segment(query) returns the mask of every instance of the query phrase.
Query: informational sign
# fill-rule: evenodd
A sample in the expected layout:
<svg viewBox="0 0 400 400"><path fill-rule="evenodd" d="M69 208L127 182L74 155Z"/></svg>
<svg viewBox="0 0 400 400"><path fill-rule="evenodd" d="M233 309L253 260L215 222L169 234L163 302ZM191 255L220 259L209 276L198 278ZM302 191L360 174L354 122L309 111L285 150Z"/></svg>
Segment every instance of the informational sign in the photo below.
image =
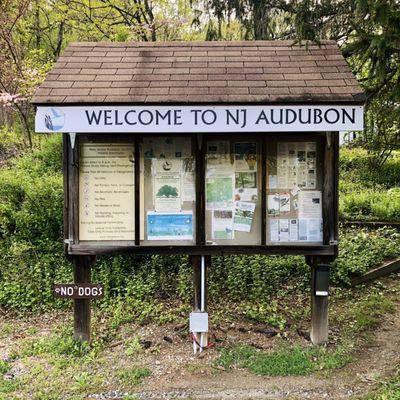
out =
<svg viewBox="0 0 400 400"><path fill-rule="evenodd" d="M54 297L58 298L71 299L98 299L104 297L104 289L103 285L99 284L55 284L53 287L53 293Z"/></svg>
<svg viewBox="0 0 400 400"><path fill-rule="evenodd" d="M104 143L85 143L80 146L79 175L79 241L134 241L134 144Z"/></svg>
<svg viewBox="0 0 400 400"><path fill-rule="evenodd" d="M39 106L36 113L35 128L36 132L110 133L146 133L211 132L279 132L334 131L355 131L363 129L363 107L347 105L301 105L269 106L265 105L237 106L110 106L87 106L83 104L79 106L63 106L57 107Z"/></svg>

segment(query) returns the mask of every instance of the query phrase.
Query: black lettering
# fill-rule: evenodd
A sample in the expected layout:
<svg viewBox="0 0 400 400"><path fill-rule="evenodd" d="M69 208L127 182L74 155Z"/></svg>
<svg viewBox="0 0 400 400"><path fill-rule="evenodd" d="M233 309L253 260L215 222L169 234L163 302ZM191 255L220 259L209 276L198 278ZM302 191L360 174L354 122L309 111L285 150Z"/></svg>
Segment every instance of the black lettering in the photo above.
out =
<svg viewBox="0 0 400 400"><path fill-rule="evenodd" d="M320 124L322 122L322 118L321 115L322 113L321 109L314 109L314 124Z"/></svg>
<svg viewBox="0 0 400 400"><path fill-rule="evenodd" d="M108 121L111 120L112 116L110 115L112 111L113 110L104 110L104 125L112 125L112 121Z"/></svg>
<svg viewBox="0 0 400 400"><path fill-rule="evenodd" d="M345 119L345 115L348 119L350 121L348 122L355 123L355 108L352 108L351 111L351 115L344 109L343 108L341 109L342 113L342 122L343 124L346 123Z"/></svg>
<svg viewBox="0 0 400 400"><path fill-rule="evenodd" d="M271 122L274 124L282 124L283 122L283 109L279 109L279 121L275 121L274 117L275 113L277 110L271 109Z"/></svg>
<svg viewBox="0 0 400 400"><path fill-rule="evenodd" d="M245 125L246 127L247 119L247 110L245 109L240 110L242 111L243 117L243 125L242 123L241 127L242 129Z"/></svg>
<svg viewBox="0 0 400 400"><path fill-rule="evenodd" d="M174 125L182 125L182 121L180 121L182 116L181 115L181 111L179 108L178 110L174 110Z"/></svg>
<svg viewBox="0 0 400 400"><path fill-rule="evenodd" d="M123 122L121 121L119 121L119 111L117 110L115 110L115 125L123 125Z"/></svg>
<svg viewBox="0 0 400 400"><path fill-rule="evenodd" d="M97 115L96 114L93 110L90 116L88 110L85 110L85 112L89 125L92 125L93 121L94 121L96 125L100 125L99 124L103 111L101 110L99 111Z"/></svg>
<svg viewBox="0 0 400 400"><path fill-rule="evenodd" d="M195 118L195 122L194 120L195 125L198 125L198 113L202 112L200 111L202 110L190 110L193 114L194 112Z"/></svg>
<svg viewBox="0 0 400 400"><path fill-rule="evenodd" d="M138 118L139 122L143 125L148 125L152 123L153 121L153 114L148 110L143 110L138 114ZM146 112L149 117L149 119L146 123L146 121L142 119L142 117Z"/></svg>
<svg viewBox="0 0 400 400"><path fill-rule="evenodd" d="M235 124L238 125L239 123L239 110L235 110L236 112L236 116L235 116L230 112L232 111L226 110L226 118L227 116L226 123L228 125L230 125L230 120L232 119Z"/></svg>
<svg viewBox="0 0 400 400"><path fill-rule="evenodd" d="M131 125L135 125L138 123L136 122L135 122L128 120L128 117L131 113L136 114L136 111L135 110L131 110L129 111L125 114L124 119L126 123L126 124Z"/></svg>
<svg viewBox="0 0 400 400"><path fill-rule="evenodd" d="M265 121L266 124L269 124L269 122L265 113L263 109L257 119L255 124L257 125L261 122L259 121Z"/></svg>
<svg viewBox="0 0 400 400"><path fill-rule="evenodd" d="M285 117L286 121L287 124L291 124L296 121L297 117L297 115L295 111L291 109L286 109ZM292 119L290 121L289 117L289 113L293 114L292 115Z"/></svg>
<svg viewBox="0 0 400 400"><path fill-rule="evenodd" d="M168 125L172 124L171 123L171 110L166 111L166 112L163 116L159 110L156 110L156 125L159 125L159 121L160 119L163 120L167 119L168 121Z"/></svg>
<svg viewBox="0 0 400 400"><path fill-rule="evenodd" d="M307 110L301 109L299 109L299 119L300 123L305 124L311 124L311 110L309 107ZM306 111L307 111L307 120L303 120L303 112Z"/></svg>
<svg viewBox="0 0 400 400"><path fill-rule="evenodd" d="M333 124L338 122L340 118L340 114L338 110L331 108L327 110L326 110L324 114L324 118L329 124ZM329 113L333 113L332 112L336 115L336 119L332 120L329 119Z"/></svg>
<svg viewBox="0 0 400 400"><path fill-rule="evenodd" d="M201 116L203 124L210 125L214 124L217 118L217 114L212 110L205 110L202 114ZM211 115L211 120L206 121L206 116L209 112Z"/></svg>

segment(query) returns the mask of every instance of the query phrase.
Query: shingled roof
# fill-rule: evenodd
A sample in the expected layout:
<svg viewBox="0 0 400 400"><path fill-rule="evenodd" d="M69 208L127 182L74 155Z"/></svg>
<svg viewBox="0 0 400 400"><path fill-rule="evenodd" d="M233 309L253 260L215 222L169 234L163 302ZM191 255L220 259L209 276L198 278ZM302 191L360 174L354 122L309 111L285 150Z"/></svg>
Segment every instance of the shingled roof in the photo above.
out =
<svg viewBox="0 0 400 400"><path fill-rule="evenodd" d="M161 103L323 103L334 102L361 103L366 99L335 41L324 41L319 45L302 46L294 45L292 41L248 41L244 42L135 42L131 43L95 42L72 43L66 49L35 94L33 104L120 103L140 104Z"/></svg>

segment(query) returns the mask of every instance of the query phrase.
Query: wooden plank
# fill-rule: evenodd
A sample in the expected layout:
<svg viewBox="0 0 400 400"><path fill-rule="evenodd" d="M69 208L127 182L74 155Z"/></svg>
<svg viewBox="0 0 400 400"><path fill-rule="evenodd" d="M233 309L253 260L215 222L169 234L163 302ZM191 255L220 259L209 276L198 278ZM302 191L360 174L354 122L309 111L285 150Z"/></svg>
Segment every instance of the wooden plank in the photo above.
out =
<svg viewBox="0 0 400 400"><path fill-rule="evenodd" d="M316 256L320 255L331 256L335 254L334 246L306 246L308 245L298 246L283 245L275 246L237 246L239 245L225 246L171 246L167 245L163 246L99 246L81 244L77 245L70 245L69 254L74 255L118 254L140 254L144 255L153 254L180 254L199 255L203 254L216 255L239 254L253 254L276 255L286 254L291 255L312 255Z"/></svg>
<svg viewBox="0 0 400 400"><path fill-rule="evenodd" d="M91 336L91 325L90 327L91 318L90 299L76 299L74 302L74 339L84 342L90 342ZM90 284L91 278L91 266L95 261L96 257L84 256L76 256L74 259L74 282L78 284Z"/></svg>
<svg viewBox="0 0 400 400"><path fill-rule="evenodd" d="M371 281L375 280L375 279L389 275L400 270L400 258L396 258L398 259L387 262L380 266L369 271L363 275L358 277L353 278L351 282L352 286Z"/></svg>
<svg viewBox="0 0 400 400"><path fill-rule="evenodd" d="M134 180L135 192L134 196L135 196L134 200L135 214L134 219L135 217L135 245L140 245L140 233L141 235L140 229L141 225L140 220L140 196L141 190L143 190L140 186L140 171L141 163L140 156L141 158L140 149L139 139L135 141L134 158L135 156L134 166L135 170L134 171Z"/></svg>
<svg viewBox="0 0 400 400"><path fill-rule="evenodd" d="M389 227L397 229L400 229L400 222L395 222L373 221L356 221L344 219L343 218L339 221L345 226L355 226L359 227L376 228Z"/></svg>
<svg viewBox="0 0 400 400"><path fill-rule="evenodd" d="M205 224L205 169L206 171L205 152L206 140L203 134L199 134L192 138L196 141L196 175L195 179L196 193L196 245L205 245L206 241Z"/></svg>
<svg viewBox="0 0 400 400"><path fill-rule="evenodd" d="M310 257L308 261L312 269L311 278L311 317L310 336L311 340L314 345L319 345L328 342L328 332L329 328L328 321L328 296L316 296L314 291L316 278L316 274L318 269L318 263L322 263L324 261L323 258L315 257Z"/></svg>
<svg viewBox="0 0 400 400"><path fill-rule="evenodd" d="M63 166L63 199L64 203L63 208L63 229L64 249L64 253L67 254L68 252L68 244L64 241L69 239L69 189L68 191L69 185L69 163L68 159L69 149L69 139L67 133L63 133L62 142Z"/></svg>
<svg viewBox="0 0 400 400"><path fill-rule="evenodd" d="M326 136L324 152L324 170L323 193L322 211L323 215L323 232L324 244L329 244L335 241L335 207L336 209L335 200L335 182L334 159L334 149L333 136L332 132L326 132Z"/></svg>
<svg viewBox="0 0 400 400"><path fill-rule="evenodd" d="M266 196L267 190L267 153L266 138L261 136L259 139L258 146L261 140L261 216L262 220L261 229L262 229L261 236L261 244L266 246L267 237L266 233L267 227L267 194Z"/></svg>

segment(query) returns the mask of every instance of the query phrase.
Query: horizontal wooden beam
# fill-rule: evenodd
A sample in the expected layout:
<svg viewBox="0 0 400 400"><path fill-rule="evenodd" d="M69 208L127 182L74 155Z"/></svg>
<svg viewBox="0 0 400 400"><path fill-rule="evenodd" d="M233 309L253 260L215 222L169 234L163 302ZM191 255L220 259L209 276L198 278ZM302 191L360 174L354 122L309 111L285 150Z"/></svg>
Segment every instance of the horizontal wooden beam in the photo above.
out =
<svg viewBox="0 0 400 400"><path fill-rule="evenodd" d="M203 255L223 255L246 254L280 255L284 254L293 255L335 255L335 246L327 245L318 245L314 246L308 245L296 245L256 246L241 246L237 245L225 246L190 246L150 246L146 245L136 246L105 246L80 244L74 245L69 245L69 255L76 255L116 254L136 254L140 255L155 254L170 254Z"/></svg>
<svg viewBox="0 0 400 400"><path fill-rule="evenodd" d="M343 225L347 226L368 227L374 228L389 227L400 229L400 222L394 222L396 221L391 222L375 221L355 221L343 219L339 220Z"/></svg>
<svg viewBox="0 0 400 400"><path fill-rule="evenodd" d="M361 276L353 278L351 282L353 286L370 281L374 280L381 277L386 276L390 274L400 270L400 258L387 262L380 266L369 271L365 274Z"/></svg>

